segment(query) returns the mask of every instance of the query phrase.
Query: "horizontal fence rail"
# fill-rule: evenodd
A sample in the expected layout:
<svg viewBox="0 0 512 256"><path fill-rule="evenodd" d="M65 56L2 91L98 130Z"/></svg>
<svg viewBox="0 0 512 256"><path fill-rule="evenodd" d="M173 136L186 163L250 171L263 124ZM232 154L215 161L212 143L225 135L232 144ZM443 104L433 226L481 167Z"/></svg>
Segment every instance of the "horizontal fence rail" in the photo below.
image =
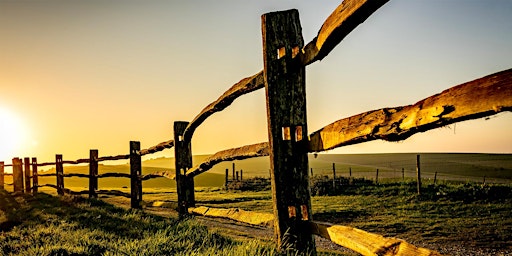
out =
<svg viewBox="0 0 512 256"><path fill-rule="evenodd" d="M216 100L208 105L190 122L175 122L174 140L165 141L149 148L140 150L140 142L130 142L130 154L98 157L98 150L91 150L90 158L64 162L61 155L57 155L55 162L37 163L36 158L32 160L33 175L31 176L28 158L25 158L26 193L32 189L34 194L40 186L55 188L60 195L67 193L76 195L89 194L90 198L101 194L131 198L131 208L141 208L142 194L142 181L162 177L177 180L178 208L179 214L194 206L194 177L209 170L218 163L264 156L271 156L271 177L275 209L287 210L286 215L274 213L274 227L293 219L293 223L299 223L300 229L290 229L290 237L306 236L306 242L314 234L324 237L364 255L440 255L433 251L416 247L396 238L386 238L353 228L317 222L310 220L310 195L299 191L309 191L308 182L289 185L274 177L291 168L292 180L298 177L307 181L307 172L297 171L292 162L305 158L307 153L324 151L343 146L380 139L388 141L404 140L412 135L458 122L490 116L505 111L512 111L512 68L456 86L411 105L370 111L336 121L307 136L307 121L283 123L269 130L270 143L264 142L221 151L214 154L198 165L192 167L191 140L196 129L210 116L227 108L239 97L262 88L266 88L268 123L282 121L277 116L287 119L293 108L305 117L305 101L290 102L289 95L301 95L305 100L304 67L324 58L351 32L389 0L344 0L328 17L313 40L304 45L297 10L264 14L262 20L264 51L264 70L243 79L231 87ZM150 174L142 175L141 156L155 153L175 146L175 173L168 171L158 171ZM23 164L19 158L14 158L12 164L0 164L0 185L13 185L15 192L23 192ZM219 210L208 208L195 208L194 213L219 217L225 215L233 219L270 222L269 214L262 218L254 214L233 209ZM110 177L131 178L131 193L114 190L98 190L97 179ZM98 174L98 162L130 159L130 173L108 173ZM90 178L89 190L74 191L64 188L64 177ZM63 164L89 164L89 174L64 173ZM301 252L308 250L315 252L314 241L305 246L300 242L292 245L292 249ZM39 185L36 178L57 176L57 185L49 184ZM55 166L56 173L37 174L37 166ZM276 189L296 191L276 201ZM272 116L271 110L284 105L288 111ZM295 194L304 195L300 204L287 199ZM13 176L13 184L5 184L2 178L7 175ZM3 173L3 167L12 167L13 174ZM288 86L294 78L298 88ZM272 97L278 97L282 102L268 101ZM279 46L276 59L274 46ZM337 175L333 164L333 178ZM30 189L30 178L35 181ZM278 149L292 145L288 150ZM282 128L282 141L278 132ZM265 48L271 46L272 50L267 52ZM276 236L279 245L282 239ZM277 85L281 86L279 91L275 89ZM285 18L292 14L293 19ZM292 143L291 134L295 135ZM273 168L277 162L278 169ZM270 87L272 92L269 98Z"/></svg>
<svg viewBox="0 0 512 256"><path fill-rule="evenodd" d="M458 122L490 116L505 111L512 111L512 68L453 87L435 95L422 100L415 104L401 107L381 109L363 113L337 121L311 134L308 152L320 152L347 145L355 144L379 139L389 141L403 140L416 133L434 129ZM238 160L269 155L267 142L220 151L216 153L188 171L187 175L196 176L207 171L220 162Z"/></svg>
<svg viewBox="0 0 512 256"><path fill-rule="evenodd" d="M331 14L323 24L316 37L299 51L298 55L299 64L305 66L322 59L326 56L352 31L360 24L365 21L368 17L387 2L389 0L351 0L349 1L343 1ZM230 88L216 100L203 109L189 124L184 133L185 140L190 140L196 128L210 116L215 113L223 110L231 104L236 98L265 87L263 70L254 75L243 79Z"/></svg>

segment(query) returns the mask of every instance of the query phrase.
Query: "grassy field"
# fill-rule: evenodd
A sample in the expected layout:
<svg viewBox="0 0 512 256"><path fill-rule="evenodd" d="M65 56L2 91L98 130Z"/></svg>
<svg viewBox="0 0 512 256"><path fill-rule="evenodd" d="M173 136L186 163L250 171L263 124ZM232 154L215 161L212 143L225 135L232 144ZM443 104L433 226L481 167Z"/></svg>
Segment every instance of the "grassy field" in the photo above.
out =
<svg viewBox="0 0 512 256"><path fill-rule="evenodd" d="M380 154L376 155L320 155L310 157L310 165L317 177L332 174L332 163L336 164L337 176L348 176L348 168L352 169L353 177L374 177L375 169L379 168L379 184L368 183L364 186L347 186L334 196L312 196L314 219L355 227L386 236L396 236L414 244L454 255L450 248L462 247L471 250L483 250L488 254L492 252L512 252L512 213L511 155L463 154L422 154L422 168L425 175L423 195L416 195L416 184L412 178L401 179L401 168L409 170L415 166L415 154ZM159 254L170 250L177 255L239 255L274 254L274 248L264 241L247 243L233 240L208 231L190 220L181 225L173 218L167 219L153 216L137 211L119 209L103 202L128 201L106 196L99 198L104 201L53 197L42 193L34 199L21 196L11 199L6 195L2 195L0 219L0 247L3 251L31 255L65 255L64 252L86 255L96 252L102 252L106 255L120 255L132 250L143 255ZM197 205L227 208L234 207L252 211L272 212L271 191L246 192L222 190L225 168L231 169L232 163L223 163L215 169L195 178ZM175 181L162 178L143 182L143 201L148 206L154 201L176 202ZM244 177L267 176L268 172L268 161L265 157L234 162L237 170L244 169ZM172 171L172 159L161 158L144 161L143 173L165 170ZM121 178L100 179L99 189L114 189L129 192L129 180ZM87 189L87 179L65 178L65 187L77 191ZM129 165L100 165L100 173L111 172L128 172ZM88 173L88 166L65 166L65 173ZM438 174L438 183L434 185L427 175L435 170L451 178L444 180ZM126 230L131 222L138 228L150 231L135 234ZM199 247L189 247L182 234L194 233L192 244ZM55 184L55 177L40 178L40 184L48 183ZM42 187L41 191L54 195L56 190ZM492 179L496 179L506 185L493 184ZM59 234L59 239L51 239L53 233ZM484 174L487 181L486 185L481 184ZM193 161L199 161L207 156L202 156ZM170 230L181 235L170 235ZM143 241L141 246L135 243L139 240ZM88 241L82 241L80 237L86 237Z"/></svg>
<svg viewBox="0 0 512 256"><path fill-rule="evenodd" d="M483 182L484 175L486 182L512 184L512 154L474 154L426 153L421 155L422 178L433 179L436 171L438 181L451 180ZM352 177L361 177L373 179L376 175L376 169L379 169L379 178L402 178L402 167L405 173L405 177L416 177L416 154L408 153L398 154L355 154L351 155L329 154L310 155L309 163L314 175L332 175L332 165L335 164L337 176L349 177L349 168L352 172ZM268 157L261 157L245 160L220 163L207 172L195 177L195 186L200 187L219 187L224 184L225 176L225 170L229 169L229 178L232 179L232 165L234 164L237 171L243 170L244 178L257 177L269 177L269 166ZM158 171L167 171L174 172L174 158L158 158L144 161L142 171L144 175ZM117 178L105 178L99 180L99 189L129 187L129 179ZM143 182L143 187L148 189L159 188L175 188L175 181L164 178L157 178ZM122 173L129 173L129 164L113 165L107 165L99 164L99 173L115 172ZM78 188L84 191L88 186L88 180L81 178L65 178L65 186ZM88 174L88 165L75 166L65 165L64 173L75 173ZM55 184L55 177L41 177L39 184ZM193 163L199 163L208 157L206 154L193 157ZM55 169L51 169L46 172L54 173ZM11 182L9 177L6 177L6 183Z"/></svg>

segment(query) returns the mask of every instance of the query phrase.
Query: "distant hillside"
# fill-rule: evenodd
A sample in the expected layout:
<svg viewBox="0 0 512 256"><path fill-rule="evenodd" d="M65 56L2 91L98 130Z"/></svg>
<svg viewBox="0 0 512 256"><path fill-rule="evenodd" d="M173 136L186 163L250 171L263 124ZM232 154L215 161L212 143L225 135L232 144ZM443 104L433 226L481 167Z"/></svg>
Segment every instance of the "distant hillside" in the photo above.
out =
<svg viewBox="0 0 512 256"><path fill-rule="evenodd" d="M440 153L422 153L421 158L421 166L425 178L431 178L436 171L439 179L481 180L484 175L488 182L499 182L512 183L512 154ZM380 171L379 177L401 177L401 171L403 167L407 176L413 177L416 166L416 153L399 153L395 154L327 154L309 155L309 165L313 170L314 175L332 175L332 164L335 163L338 176L348 176L349 167L352 171L352 175L356 177L374 177L376 168ZM228 168L230 180L232 176L232 166L234 162L236 171L243 170L244 177L269 177L269 157L260 157L245 160L221 163L215 166L210 171L195 177L195 186L200 187L212 186L217 187L224 185L225 171ZM159 171L167 171L174 172L174 158L162 158L143 160L142 174L147 174ZM99 187L129 187L129 179L123 178L105 178L99 180ZM144 182L143 187L147 188L166 187L175 188L175 181L164 178L152 179ZM99 173L115 172L120 173L129 173L129 165L107 165L99 164ZM65 178L65 187L88 187L88 180L81 178ZM65 165L64 173L75 173L88 174L88 165L78 166ZM193 157L194 166L206 159L209 155L198 155ZM55 184L55 177L40 177L40 184L48 183ZM55 168L48 171L55 172Z"/></svg>

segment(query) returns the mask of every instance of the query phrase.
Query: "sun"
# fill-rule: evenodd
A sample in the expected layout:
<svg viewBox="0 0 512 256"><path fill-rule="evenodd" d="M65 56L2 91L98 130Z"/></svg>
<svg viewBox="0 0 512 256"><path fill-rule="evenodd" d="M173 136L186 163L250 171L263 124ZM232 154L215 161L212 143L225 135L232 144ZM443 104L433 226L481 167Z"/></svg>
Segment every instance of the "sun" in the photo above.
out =
<svg viewBox="0 0 512 256"><path fill-rule="evenodd" d="M0 161L10 162L11 158L20 152L18 152L24 142L25 136L25 130L19 118L7 109L0 107Z"/></svg>

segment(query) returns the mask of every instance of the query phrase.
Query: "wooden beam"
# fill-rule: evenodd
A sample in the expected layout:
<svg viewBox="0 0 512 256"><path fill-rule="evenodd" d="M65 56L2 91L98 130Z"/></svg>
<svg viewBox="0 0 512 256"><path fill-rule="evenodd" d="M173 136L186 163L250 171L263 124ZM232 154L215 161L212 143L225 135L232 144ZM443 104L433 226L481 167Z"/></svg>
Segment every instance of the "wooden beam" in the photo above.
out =
<svg viewBox="0 0 512 256"><path fill-rule="evenodd" d="M490 116L505 111L512 111L512 69L490 75L453 87L435 95L408 106L381 109L367 112L337 121L315 132L310 135L309 152L320 152L347 145L355 144L379 139L389 141L396 141L403 140L414 134L434 129L458 122Z"/></svg>
<svg viewBox="0 0 512 256"><path fill-rule="evenodd" d="M32 157L31 161L32 167L32 177L33 183L32 190L32 194L35 195L38 193L38 185L39 187L38 179L38 173L37 158L36 157Z"/></svg>
<svg viewBox="0 0 512 256"><path fill-rule="evenodd" d="M298 52L299 60L298 64L305 66L322 59L327 55L351 32L361 23L365 21L369 16L389 0L344 0L332 13L323 24L316 37ZM232 86L215 101L211 103L200 112L187 127L184 136L186 140L191 140L194 132L198 126L204 122L207 118L215 113L223 110L231 104L236 98L265 87L264 86L263 70L254 75L244 78Z"/></svg>
<svg viewBox="0 0 512 256"><path fill-rule="evenodd" d="M156 145L147 149L144 149L140 151L141 156L158 152L162 151L165 149L172 148L174 145L174 140L169 140L164 142L163 142Z"/></svg>
<svg viewBox="0 0 512 256"><path fill-rule="evenodd" d="M56 157L55 166L56 164L56 181L57 191L58 195L64 195L65 192L64 187L64 178L63 161L63 157L61 154L57 154Z"/></svg>
<svg viewBox="0 0 512 256"><path fill-rule="evenodd" d="M317 235L330 240L335 243L349 249L366 256L408 256L412 255L419 256L439 256L442 255L435 251L423 248L419 248L400 239L394 238L387 238L380 235L374 234L355 228L314 221L310 223L312 232Z"/></svg>
<svg viewBox="0 0 512 256"><path fill-rule="evenodd" d="M142 208L141 204L142 200L142 186L140 178L142 171L141 161L140 148L140 141L130 141L130 167L131 189L131 208L138 209Z"/></svg>
<svg viewBox="0 0 512 256"><path fill-rule="evenodd" d="M241 209L237 208L228 208L230 209L200 206L196 208L191 209L190 212L198 215L217 218L225 218L248 224L254 225L267 226L272 226L274 215L270 213L262 213L249 211L245 211Z"/></svg>
<svg viewBox="0 0 512 256"><path fill-rule="evenodd" d="M269 155L268 145L267 141L263 143L260 143L241 147L237 148L229 149L218 152L211 156L207 158L200 164L195 166L189 170L186 174L188 176L196 176L209 170L215 165L221 162L229 161L240 160L256 157L267 156Z"/></svg>
<svg viewBox="0 0 512 256"><path fill-rule="evenodd" d="M13 186L14 192L18 192L22 193L24 189L23 190L24 185L23 183L23 179L22 162L20 158L14 158L12 159L13 179Z"/></svg>
<svg viewBox="0 0 512 256"><path fill-rule="evenodd" d="M98 196L96 192L98 189L98 150L94 149L90 149L89 174L89 198L97 198Z"/></svg>
<svg viewBox="0 0 512 256"><path fill-rule="evenodd" d="M192 167L191 141L185 139L184 134L185 130L189 123L182 121L178 121L174 123L175 158L175 165L178 200L178 208L179 216L182 218L188 215L188 207L195 205L194 184L194 176L186 176L186 172Z"/></svg>
<svg viewBox="0 0 512 256"><path fill-rule="evenodd" d="M351 32L360 24L364 21L379 8L390 0L345 0L333 11L323 24L317 36L303 48L299 57L303 65L308 65L318 60L322 60L326 56Z"/></svg>
<svg viewBox="0 0 512 256"><path fill-rule="evenodd" d="M274 232L276 236L278 248L288 254L316 254L315 242L307 224L312 216L308 172L307 139L305 68L298 63L297 55L303 46L303 41L298 10L293 10L279 12L275 12L262 15L263 52L267 113L272 191L274 214Z"/></svg>

